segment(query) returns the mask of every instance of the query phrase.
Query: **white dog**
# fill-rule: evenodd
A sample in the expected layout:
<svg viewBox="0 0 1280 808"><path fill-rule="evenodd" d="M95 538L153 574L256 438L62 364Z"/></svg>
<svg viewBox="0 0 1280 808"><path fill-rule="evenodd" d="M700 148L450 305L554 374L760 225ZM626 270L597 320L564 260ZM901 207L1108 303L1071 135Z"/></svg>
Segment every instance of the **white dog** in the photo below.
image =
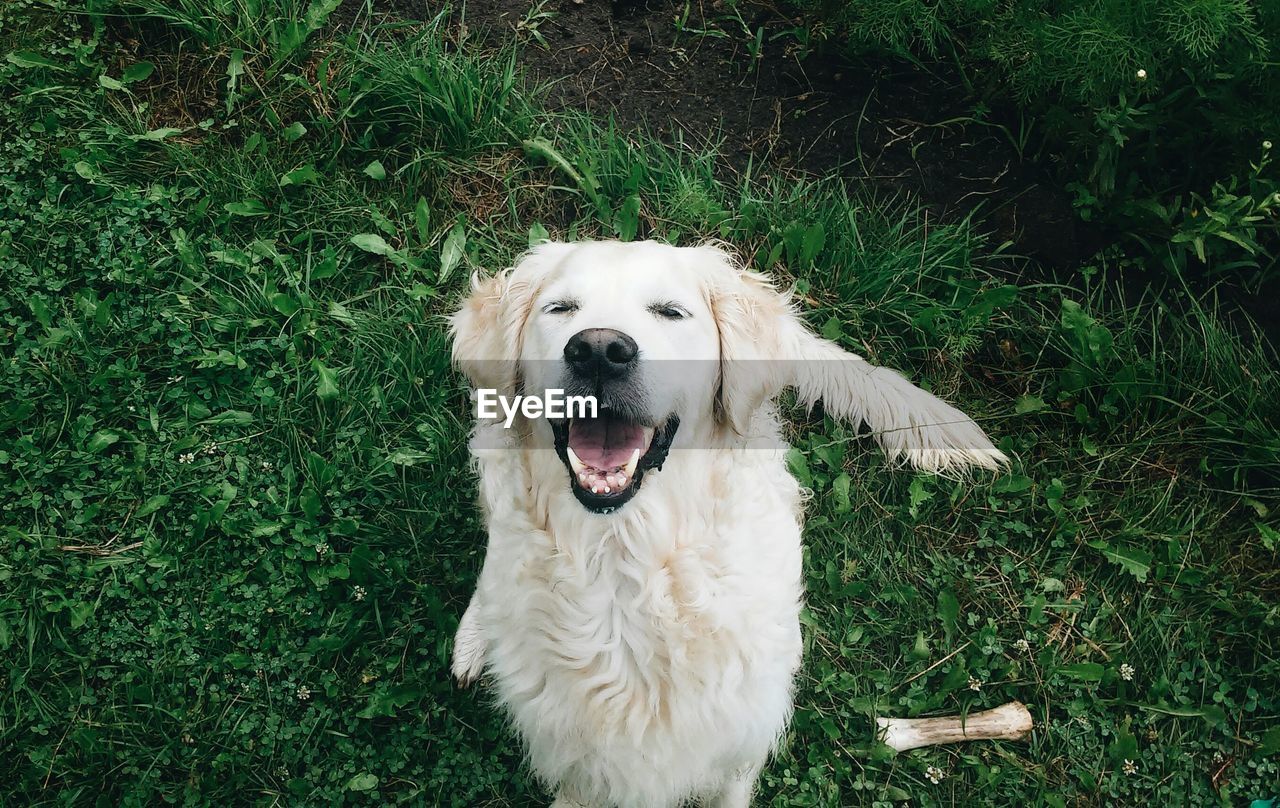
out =
<svg viewBox="0 0 1280 808"><path fill-rule="evenodd" d="M757 775L780 739L792 711L792 680L801 661L801 489L787 470L780 422L773 401L789 385L808 403L822 399L828 414L870 427L888 455L933 472L996 467L1006 460L971 419L888 369L877 368L812 333L764 276L744 270L718 246L678 248L656 243L586 242L541 244L497 277L473 281L473 292L452 319L454 360L475 385L509 395L557 389L594 395L601 408L595 418L479 420L471 443L489 535L484 567L455 639L453 673L464 685L486 671L526 746L533 771L556 793L555 806L677 806L694 800L725 807L748 806Z"/></svg>

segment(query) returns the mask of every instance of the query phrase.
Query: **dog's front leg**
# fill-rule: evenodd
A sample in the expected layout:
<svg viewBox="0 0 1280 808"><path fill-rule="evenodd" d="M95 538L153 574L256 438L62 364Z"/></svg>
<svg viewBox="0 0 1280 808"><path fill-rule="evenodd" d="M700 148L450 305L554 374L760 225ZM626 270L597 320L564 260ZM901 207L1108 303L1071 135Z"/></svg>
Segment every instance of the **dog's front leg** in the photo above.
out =
<svg viewBox="0 0 1280 808"><path fill-rule="evenodd" d="M708 808L749 808L751 803L754 790L762 765L747 766L731 774L719 793L703 804Z"/></svg>
<svg viewBox="0 0 1280 808"><path fill-rule="evenodd" d="M480 622L480 598L478 590L472 597L455 634L452 662L452 673L460 686L465 687L478 679L483 670L487 646Z"/></svg>

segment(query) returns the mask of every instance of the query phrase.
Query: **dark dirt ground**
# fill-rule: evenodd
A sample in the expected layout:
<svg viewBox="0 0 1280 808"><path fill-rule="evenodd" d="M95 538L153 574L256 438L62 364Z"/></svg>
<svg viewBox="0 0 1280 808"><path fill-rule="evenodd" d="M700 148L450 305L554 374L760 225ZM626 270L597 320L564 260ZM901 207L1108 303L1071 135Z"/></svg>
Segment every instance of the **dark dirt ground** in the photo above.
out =
<svg viewBox="0 0 1280 808"><path fill-rule="evenodd" d="M711 0L555 0L547 0L541 10L552 13L536 25L545 47L526 30L516 31L537 0L471 0L454 15L473 34L496 40L521 34L527 41L519 54L526 72L535 81L552 83L551 102L613 117L624 128L645 127L667 139L680 132L687 144L720 143L730 169L743 170L749 162L818 175L834 173L896 193L911 192L938 215L954 220L976 212L995 244L1012 242L1012 252L1034 258L1054 269L1072 269L1103 245L1101 234L1082 227L1065 193L1035 164L1024 160L1001 128L973 121L975 105L952 70L901 63L850 64L814 53L801 61L787 21L766 9L744 20L751 31L766 30L760 58L752 59L743 25ZM727 37L696 33L703 28L729 32Z"/></svg>

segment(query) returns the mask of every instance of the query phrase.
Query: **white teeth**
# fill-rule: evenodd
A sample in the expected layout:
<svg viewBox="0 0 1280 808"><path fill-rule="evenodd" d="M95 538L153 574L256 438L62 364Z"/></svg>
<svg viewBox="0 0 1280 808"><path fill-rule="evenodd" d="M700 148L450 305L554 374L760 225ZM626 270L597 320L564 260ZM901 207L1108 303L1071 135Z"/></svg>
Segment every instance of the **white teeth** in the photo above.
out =
<svg viewBox="0 0 1280 808"><path fill-rule="evenodd" d="M633 477L642 451L637 447L633 452L631 457L624 467L623 474L626 478Z"/></svg>
<svg viewBox="0 0 1280 808"><path fill-rule="evenodd" d="M604 493L607 494L611 493L611 489L607 484L604 488Z"/></svg>
<svg viewBox="0 0 1280 808"><path fill-rule="evenodd" d="M585 474L587 468L585 463L579 459L571 447L566 447L571 466L575 472L579 473L580 476Z"/></svg>

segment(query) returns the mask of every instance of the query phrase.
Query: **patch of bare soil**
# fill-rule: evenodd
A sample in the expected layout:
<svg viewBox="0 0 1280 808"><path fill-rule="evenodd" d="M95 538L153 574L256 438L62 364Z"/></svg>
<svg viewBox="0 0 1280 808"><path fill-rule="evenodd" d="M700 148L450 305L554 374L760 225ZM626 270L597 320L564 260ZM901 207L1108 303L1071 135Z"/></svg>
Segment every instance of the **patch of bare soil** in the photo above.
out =
<svg viewBox="0 0 1280 808"><path fill-rule="evenodd" d="M816 54L801 58L796 38L786 34L787 20L763 10L741 24L711 2L686 4L681 0L548 0L538 9L552 16L532 17L535 0L470 0L456 16L473 34L498 39L519 34L526 40L519 54L526 72L536 81L553 82L552 103L612 116L622 127L643 127L670 139L678 133L690 144L719 143L730 167L741 170L750 163L818 175L834 173L893 192L910 192L943 217L954 220L976 212L991 238L1056 269L1072 267L1101 247L1100 235L1081 227L1066 195L1033 163L1023 160L1013 142L1018 132L975 117L976 104L951 69L881 61L856 65ZM757 57L750 52L754 39L744 32L761 28L766 32ZM732 32L731 36L703 33L710 30ZM543 44L529 30L534 25Z"/></svg>

